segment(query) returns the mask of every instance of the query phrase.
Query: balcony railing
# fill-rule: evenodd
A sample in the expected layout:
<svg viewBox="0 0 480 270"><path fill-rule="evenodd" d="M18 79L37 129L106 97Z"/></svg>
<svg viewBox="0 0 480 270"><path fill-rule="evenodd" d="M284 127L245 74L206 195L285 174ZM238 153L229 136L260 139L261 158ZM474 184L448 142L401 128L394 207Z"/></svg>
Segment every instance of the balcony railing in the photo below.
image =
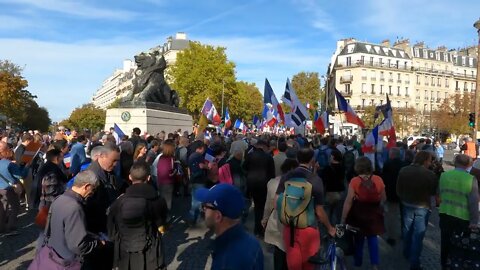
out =
<svg viewBox="0 0 480 270"><path fill-rule="evenodd" d="M353 78L353 75L344 75L340 77L340 83L348 83L352 82Z"/></svg>
<svg viewBox="0 0 480 270"><path fill-rule="evenodd" d="M362 76L362 78L361 76L362 80L367 80L367 76Z"/></svg>
<svg viewBox="0 0 480 270"><path fill-rule="evenodd" d="M456 86L455 90L458 91L461 89L457 87Z"/></svg>
<svg viewBox="0 0 480 270"><path fill-rule="evenodd" d="M345 97L350 97L352 95L352 91L350 90L351 91L346 91L344 90L339 92Z"/></svg>
<svg viewBox="0 0 480 270"><path fill-rule="evenodd" d="M413 70L407 65L398 65L395 63L388 65L390 64L382 62L364 61L359 60L354 63L353 63L349 66L357 66L376 67L389 69L402 70ZM338 64L335 66L339 67L343 67L343 64Z"/></svg>
<svg viewBox="0 0 480 270"><path fill-rule="evenodd" d="M385 78L380 78L380 81L384 82L385 80Z"/></svg>
<svg viewBox="0 0 480 270"><path fill-rule="evenodd" d="M392 82L393 82L393 79L390 79L387 81Z"/></svg>
<svg viewBox="0 0 480 270"><path fill-rule="evenodd" d="M464 88L464 91L468 92L468 88Z"/></svg>
<svg viewBox="0 0 480 270"><path fill-rule="evenodd" d="M410 84L410 81L406 80L405 83L406 84Z"/></svg>
<svg viewBox="0 0 480 270"><path fill-rule="evenodd" d="M428 73L432 73L444 75L448 75L452 76L465 78L474 79L476 78L476 75L474 74L456 73L452 72L454 71L442 70L428 68L418 67L413 69L415 71L423 72Z"/></svg>
<svg viewBox="0 0 480 270"><path fill-rule="evenodd" d="M401 83L403 81L401 80L397 80L397 83Z"/></svg>
<svg viewBox="0 0 480 270"><path fill-rule="evenodd" d="M371 81L376 81L376 77L371 77L371 79L370 77Z"/></svg>
<svg viewBox="0 0 480 270"><path fill-rule="evenodd" d="M427 82L425 82L425 86L428 86L430 84Z"/></svg>

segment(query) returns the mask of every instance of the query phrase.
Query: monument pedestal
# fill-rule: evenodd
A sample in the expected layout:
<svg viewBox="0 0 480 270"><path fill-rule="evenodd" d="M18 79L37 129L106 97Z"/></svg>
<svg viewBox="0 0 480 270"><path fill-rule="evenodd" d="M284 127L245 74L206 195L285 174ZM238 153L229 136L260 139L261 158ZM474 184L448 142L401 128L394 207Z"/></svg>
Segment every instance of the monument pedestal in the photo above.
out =
<svg viewBox="0 0 480 270"><path fill-rule="evenodd" d="M107 109L106 117L105 130L107 130L117 124L124 133L130 136L133 128L137 127L141 129L142 133L146 131L153 136L161 131L164 131L168 134L180 129L182 133L185 131L192 132L193 120L186 110L181 109L162 104L150 103L144 103L140 104L136 103L130 103L126 104L122 104L120 108Z"/></svg>

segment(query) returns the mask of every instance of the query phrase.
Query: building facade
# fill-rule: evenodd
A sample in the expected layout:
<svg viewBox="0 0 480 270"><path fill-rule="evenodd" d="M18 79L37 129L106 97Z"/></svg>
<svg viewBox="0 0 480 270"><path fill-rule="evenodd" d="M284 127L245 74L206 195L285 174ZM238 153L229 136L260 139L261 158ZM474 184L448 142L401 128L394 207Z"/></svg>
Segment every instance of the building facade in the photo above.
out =
<svg viewBox="0 0 480 270"><path fill-rule="evenodd" d="M343 94L355 110L361 111L367 106L377 106L386 102L386 94L388 94L393 108L414 108L417 114L422 114L424 119L430 117L430 112L437 109L444 100L456 94L473 93L476 88L477 57L475 47L456 50L449 50L443 46L436 49L430 49L422 42L411 46L408 39L398 40L393 44L386 40L379 44L361 42L351 38L338 41L336 50L331 63L335 76L335 88Z"/></svg>
<svg viewBox="0 0 480 270"><path fill-rule="evenodd" d="M121 98L127 95L129 91L133 89L133 80L135 76L136 66L134 61L128 59L123 62L123 69L117 69L104 81L99 89L95 93L92 98L92 103L96 106L102 109L105 109L118 98ZM164 56L167 63L167 68L176 62L177 53L187 48L189 43L189 41L186 34L182 32L178 32L174 37L168 37L165 43L144 52L147 53L157 51Z"/></svg>

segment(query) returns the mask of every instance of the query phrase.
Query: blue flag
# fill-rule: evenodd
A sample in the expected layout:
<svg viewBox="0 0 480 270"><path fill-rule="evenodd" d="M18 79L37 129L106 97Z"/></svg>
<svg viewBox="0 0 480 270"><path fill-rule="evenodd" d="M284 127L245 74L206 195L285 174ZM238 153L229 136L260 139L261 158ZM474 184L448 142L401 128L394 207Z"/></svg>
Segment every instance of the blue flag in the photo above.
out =
<svg viewBox="0 0 480 270"><path fill-rule="evenodd" d="M126 135L124 133L116 123L114 123L114 131L118 136L120 139L124 136Z"/></svg>

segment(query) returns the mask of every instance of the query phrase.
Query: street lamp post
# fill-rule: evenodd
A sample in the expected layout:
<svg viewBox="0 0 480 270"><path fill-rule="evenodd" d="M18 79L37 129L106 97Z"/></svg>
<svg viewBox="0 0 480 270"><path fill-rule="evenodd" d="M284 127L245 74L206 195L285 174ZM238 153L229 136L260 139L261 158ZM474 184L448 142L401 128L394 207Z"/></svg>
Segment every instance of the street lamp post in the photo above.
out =
<svg viewBox="0 0 480 270"><path fill-rule="evenodd" d="M222 78L222 99L221 110L221 114L223 118L224 115L224 81Z"/></svg>
<svg viewBox="0 0 480 270"><path fill-rule="evenodd" d="M475 143L477 143L477 132L478 128L477 124L477 120L479 113L479 106L478 102L479 96L479 92L478 90L480 86L480 72L479 74L480 68L480 19L474 23L474 26L477 30L478 37L477 56L477 70L475 94L474 103L474 111L475 115L474 126L474 131L473 138Z"/></svg>

